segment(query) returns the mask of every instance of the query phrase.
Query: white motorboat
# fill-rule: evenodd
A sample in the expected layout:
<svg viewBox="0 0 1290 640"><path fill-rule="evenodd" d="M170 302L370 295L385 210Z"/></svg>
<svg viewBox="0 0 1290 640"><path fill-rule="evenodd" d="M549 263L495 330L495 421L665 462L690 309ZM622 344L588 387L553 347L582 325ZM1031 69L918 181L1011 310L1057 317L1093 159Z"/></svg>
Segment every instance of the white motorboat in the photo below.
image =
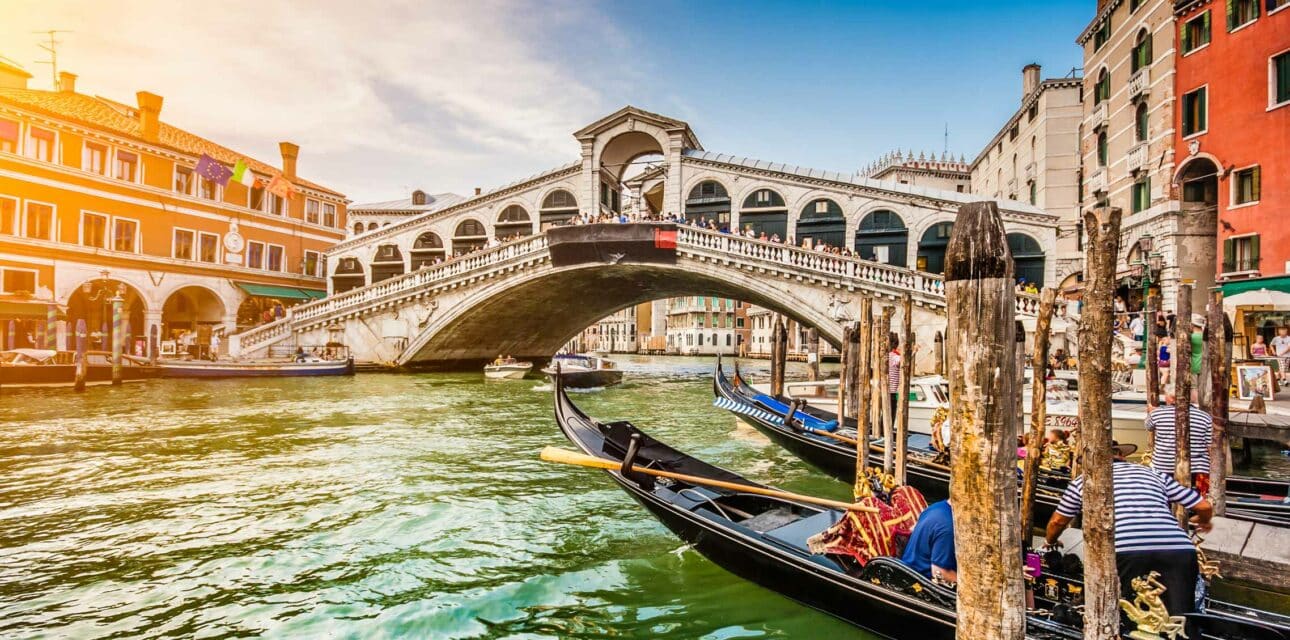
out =
<svg viewBox="0 0 1290 640"><path fill-rule="evenodd" d="M486 379L501 380L516 380L523 379L533 367L533 362L521 361L508 357L495 360L484 367L484 375Z"/></svg>
<svg viewBox="0 0 1290 640"><path fill-rule="evenodd" d="M601 388L621 383L624 373L617 368L614 362L597 356L578 354L557 354L543 371L553 381L558 374L565 387L577 389Z"/></svg>

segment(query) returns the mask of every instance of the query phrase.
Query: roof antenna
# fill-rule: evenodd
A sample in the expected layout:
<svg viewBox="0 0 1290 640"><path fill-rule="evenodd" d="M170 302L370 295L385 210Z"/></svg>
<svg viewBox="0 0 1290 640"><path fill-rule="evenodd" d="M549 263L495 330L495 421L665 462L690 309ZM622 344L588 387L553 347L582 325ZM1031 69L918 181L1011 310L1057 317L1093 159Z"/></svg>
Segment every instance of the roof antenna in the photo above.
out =
<svg viewBox="0 0 1290 640"><path fill-rule="evenodd" d="M944 138L943 151L943 155L948 152L948 122L945 123Z"/></svg>
<svg viewBox="0 0 1290 640"><path fill-rule="evenodd" d="M73 33L69 30L60 30L52 29L44 31L33 31L34 34L44 35L48 35L48 43L39 43L37 46L47 51L51 56L50 60L38 61L37 64L47 64L51 65L51 74L54 90L59 90L58 70L57 61L57 46L63 42L55 39L56 33Z"/></svg>

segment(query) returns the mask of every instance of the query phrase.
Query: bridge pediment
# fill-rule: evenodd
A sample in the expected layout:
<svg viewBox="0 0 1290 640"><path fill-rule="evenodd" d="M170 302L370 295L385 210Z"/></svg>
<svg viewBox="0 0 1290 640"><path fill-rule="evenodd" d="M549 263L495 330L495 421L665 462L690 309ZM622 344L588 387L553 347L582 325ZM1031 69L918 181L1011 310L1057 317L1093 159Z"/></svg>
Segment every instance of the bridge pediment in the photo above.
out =
<svg viewBox="0 0 1290 640"><path fill-rule="evenodd" d="M615 133L615 129L638 130L653 128L672 135L679 134L686 148L703 149L688 123L628 105L619 110L592 123L574 133L574 137L581 141L588 141L608 133Z"/></svg>

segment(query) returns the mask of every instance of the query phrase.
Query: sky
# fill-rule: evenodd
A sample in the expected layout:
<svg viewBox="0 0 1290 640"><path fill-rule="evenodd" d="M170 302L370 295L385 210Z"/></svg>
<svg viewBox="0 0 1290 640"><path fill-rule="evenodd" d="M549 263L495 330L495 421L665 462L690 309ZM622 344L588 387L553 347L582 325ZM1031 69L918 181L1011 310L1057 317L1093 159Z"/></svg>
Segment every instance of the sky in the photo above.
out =
<svg viewBox="0 0 1290 640"><path fill-rule="evenodd" d="M896 148L941 152L947 125L949 152L972 159L1020 105L1020 67L1037 61L1046 77L1062 77L1082 63L1075 37L1092 18L1095 0L767 2L499 0L445 1L224 0L201 4L169 0L0 0L0 55L33 72L32 89L53 87L40 31L59 28L58 68L78 74L77 90L132 103L137 90L163 95L162 119L278 167L278 140L300 144L300 175L345 193L356 203L403 198L414 189L469 194L476 186L487 190L576 160L580 151L572 132L628 104L688 121L706 150L849 173Z"/></svg>

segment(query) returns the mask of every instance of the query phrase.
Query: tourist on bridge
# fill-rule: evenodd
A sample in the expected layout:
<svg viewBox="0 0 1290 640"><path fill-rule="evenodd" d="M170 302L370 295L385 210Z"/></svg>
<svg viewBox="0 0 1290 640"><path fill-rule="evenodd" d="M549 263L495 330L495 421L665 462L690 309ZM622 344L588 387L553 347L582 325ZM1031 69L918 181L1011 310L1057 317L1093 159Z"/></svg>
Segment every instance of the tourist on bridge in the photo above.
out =
<svg viewBox="0 0 1290 640"><path fill-rule="evenodd" d="M1158 407L1148 404L1148 413L1145 422L1146 429L1154 434L1154 447L1152 452L1151 467L1160 473L1172 477L1176 467L1176 426L1175 413L1176 397L1171 387L1167 389L1165 395L1166 404ZM1210 415L1192 402L1189 414L1190 468L1194 486L1203 494L1207 494L1209 490L1210 459L1209 450L1213 435L1213 423Z"/></svg>
<svg viewBox="0 0 1290 640"><path fill-rule="evenodd" d="M1199 571L1195 546L1170 509L1170 504L1179 504L1195 513L1191 520L1200 532L1211 531L1212 506L1201 494L1178 483L1171 477L1123 460L1137 447L1113 445L1113 488L1116 565L1123 597L1131 601L1136 597L1130 581L1155 571L1160 574L1159 580L1167 589L1162 598L1171 615L1183 615L1196 611L1195 594ZM1081 476L1069 484L1047 526L1046 541L1050 547L1060 547L1059 536L1082 510L1082 492L1085 476Z"/></svg>

